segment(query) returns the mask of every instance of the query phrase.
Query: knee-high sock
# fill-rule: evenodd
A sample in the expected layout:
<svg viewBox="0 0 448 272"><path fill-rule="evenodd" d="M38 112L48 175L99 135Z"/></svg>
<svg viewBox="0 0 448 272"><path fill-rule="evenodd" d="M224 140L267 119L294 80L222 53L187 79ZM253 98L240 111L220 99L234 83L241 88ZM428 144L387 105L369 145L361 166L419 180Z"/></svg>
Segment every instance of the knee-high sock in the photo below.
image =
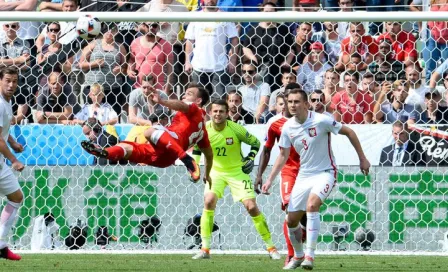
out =
<svg viewBox="0 0 448 272"><path fill-rule="evenodd" d="M0 219L0 249L5 248L7 245L8 235L12 227L17 215L17 212L21 204L9 201L8 201L1 214Z"/></svg>
<svg viewBox="0 0 448 272"><path fill-rule="evenodd" d="M209 250L211 245L211 241L212 233L214 222L214 210L208 210L204 209L202 214L200 223L201 227L201 229L202 249Z"/></svg>
<svg viewBox="0 0 448 272"><path fill-rule="evenodd" d="M291 241L289 237L289 232L286 220L285 219L283 226L283 231L287 247L288 251L288 256L294 256L294 249L291 243Z"/></svg>
<svg viewBox="0 0 448 272"><path fill-rule="evenodd" d="M306 251L306 255L310 257L314 258L319 233L320 229L320 213L318 212L307 212L307 228L306 226L307 232Z"/></svg>
<svg viewBox="0 0 448 272"><path fill-rule="evenodd" d="M255 228L260 235L262 239L265 243L267 249L269 249L275 247L271 237L271 234L265 218L263 214L260 213L258 216L252 217L252 220L254 224Z"/></svg>
<svg viewBox="0 0 448 272"><path fill-rule="evenodd" d="M289 237L295 253L295 257L296 257L300 258L304 256L302 238L302 231L300 227L301 226L297 226L293 228L288 227Z"/></svg>
<svg viewBox="0 0 448 272"><path fill-rule="evenodd" d="M160 137L158 137L157 141L151 139L153 143L154 144L159 147L167 149L167 151L171 153L176 154L179 159L181 159L185 158L186 154L186 153L183 149L178 143L169 133L165 132L164 131Z"/></svg>
<svg viewBox="0 0 448 272"><path fill-rule="evenodd" d="M126 152L124 148L120 146L111 146L113 147L105 148L108 154L107 159L111 160L112 161L118 161L122 159L126 156Z"/></svg>

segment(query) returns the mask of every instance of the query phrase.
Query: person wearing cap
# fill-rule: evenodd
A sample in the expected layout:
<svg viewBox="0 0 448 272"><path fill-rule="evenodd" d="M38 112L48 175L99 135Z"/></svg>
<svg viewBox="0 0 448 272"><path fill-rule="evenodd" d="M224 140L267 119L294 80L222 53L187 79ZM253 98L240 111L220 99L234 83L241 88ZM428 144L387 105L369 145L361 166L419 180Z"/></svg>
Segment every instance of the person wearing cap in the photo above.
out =
<svg viewBox="0 0 448 272"><path fill-rule="evenodd" d="M428 91L425 95L425 99L426 109L422 114L422 118L421 118L424 123L431 124L437 124L441 123L445 124L448 123L448 107L441 105L442 95L436 90L432 91Z"/></svg>
<svg viewBox="0 0 448 272"><path fill-rule="evenodd" d="M324 86L324 76L326 71L332 67L326 62L324 48L323 44L319 42L315 42L310 46L311 51L308 56L308 61L301 66L299 68L297 72L297 82L301 85L303 90L309 94L316 89L322 89Z"/></svg>
<svg viewBox="0 0 448 272"><path fill-rule="evenodd" d="M156 104L150 97L151 93L156 89L159 93L160 97L166 101L169 97L162 91L157 88L156 81L156 77L151 74L142 78L141 87L134 90L130 93L129 98L129 113L128 122L132 124L144 126L149 126L153 125L153 119L150 118L154 113L159 112L168 112L164 107L159 104Z"/></svg>
<svg viewBox="0 0 448 272"><path fill-rule="evenodd" d="M374 75L376 82L380 84L385 81L393 82L399 79L405 79L406 77L404 69L405 67L403 62L396 60L396 53L392 47L392 39L385 37L382 38L384 39L378 40L379 46L379 52L375 57L375 61L369 64L368 71Z"/></svg>
<svg viewBox="0 0 448 272"><path fill-rule="evenodd" d="M418 57L418 53L416 49L416 39L412 33L402 30L401 24L397 22L386 22L386 32L380 35L377 39L378 43L385 40L389 40L393 51L394 51L394 59L398 61L403 62L407 66L413 64L417 61Z"/></svg>

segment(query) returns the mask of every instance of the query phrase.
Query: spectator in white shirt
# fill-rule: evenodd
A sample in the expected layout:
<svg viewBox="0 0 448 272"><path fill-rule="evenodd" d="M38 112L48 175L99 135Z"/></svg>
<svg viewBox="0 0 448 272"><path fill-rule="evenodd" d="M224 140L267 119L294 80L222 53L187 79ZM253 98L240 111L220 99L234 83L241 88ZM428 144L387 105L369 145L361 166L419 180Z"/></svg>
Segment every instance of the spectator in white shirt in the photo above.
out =
<svg viewBox="0 0 448 272"><path fill-rule="evenodd" d="M426 109L425 99L425 95L429 90L422 82L421 75L422 77L422 69L418 63L407 66L405 69L406 76L406 80L409 82L410 86L407 98L406 97L405 103L407 104L420 106L422 109Z"/></svg>
<svg viewBox="0 0 448 272"><path fill-rule="evenodd" d="M82 124L90 118L94 118L98 120L102 125L113 125L118 122L118 118L117 113L113 110L112 106L107 103L103 102L105 96L103 87L99 84L95 83L90 87L90 91L88 95L92 102L91 104L85 104L81 111L76 114L72 123L73 124Z"/></svg>
<svg viewBox="0 0 448 272"><path fill-rule="evenodd" d="M243 100L243 109L252 114L255 118L255 123L263 123L267 122L266 118L268 113L268 107L270 92L270 86L266 83L264 83L258 79L256 67L250 62L245 62L242 67L243 79L246 84L238 89L241 92Z"/></svg>
<svg viewBox="0 0 448 272"><path fill-rule="evenodd" d="M193 22L188 25L185 36L186 41L186 52L185 71L192 74L192 81L199 84L207 88L211 93L215 97L223 98L225 94L225 88L235 71L237 56L235 49L238 45L238 32L235 24L230 22ZM200 12L217 12L221 11L217 7L217 0L204 0L204 9ZM226 47L230 39L231 48L227 56Z"/></svg>
<svg viewBox="0 0 448 272"><path fill-rule="evenodd" d="M311 51L308 57L308 62L304 63L297 71L297 82L301 85L303 90L309 94L316 89L320 89L324 88L324 76L326 71L332 67L326 63L324 53L324 48L322 43L318 42L314 42L311 46Z"/></svg>

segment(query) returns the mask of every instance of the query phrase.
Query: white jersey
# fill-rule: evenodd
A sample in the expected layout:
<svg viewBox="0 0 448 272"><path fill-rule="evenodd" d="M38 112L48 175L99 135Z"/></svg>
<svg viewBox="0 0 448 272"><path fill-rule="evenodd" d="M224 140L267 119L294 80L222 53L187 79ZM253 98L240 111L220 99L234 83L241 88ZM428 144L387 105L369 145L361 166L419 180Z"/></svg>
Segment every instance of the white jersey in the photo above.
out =
<svg viewBox="0 0 448 272"><path fill-rule="evenodd" d="M2 130L1 136L4 140L6 144L8 141L10 125L13 116L11 102L7 102L0 94L0 126ZM2 154L0 152L0 160L2 163L4 159Z"/></svg>
<svg viewBox="0 0 448 272"><path fill-rule="evenodd" d="M300 166L299 177L307 177L312 176L327 170L332 170L336 171L336 162L331 147L331 143L330 132L337 135L342 126L343 125L332 118L325 115L310 111L309 110L307 120L302 124L298 123L295 118L291 118L284 124L279 142L279 146L285 148L289 148L293 146L300 156Z"/></svg>

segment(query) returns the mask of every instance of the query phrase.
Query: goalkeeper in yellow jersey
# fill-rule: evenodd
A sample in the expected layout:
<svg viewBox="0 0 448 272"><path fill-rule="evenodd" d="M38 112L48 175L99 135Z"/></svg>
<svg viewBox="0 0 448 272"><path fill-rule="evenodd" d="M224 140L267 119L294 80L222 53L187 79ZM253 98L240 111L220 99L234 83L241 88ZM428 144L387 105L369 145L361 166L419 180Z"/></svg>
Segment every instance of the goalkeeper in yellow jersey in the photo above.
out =
<svg viewBox="0 0 448 272"><path fill-rule="evenodd" d="M212 103L210 113L211 121L207 122L206 127L210 143L213 150L213 166L210 175L212 182L211 188L206 185L204 195L204 209L201 218L200 225L202 244L202 250L192 259L206 259L210 258L210 248L214 218L214 212L218 199L222 198L226 187L229 186L234 200L242 202L251 217L254 224L255 228L265 243L271 259L280 259L280 256L272 241L270 232L265 217L260 211L256 203L256 196L252 182L249 175L254 167L254 159L260 147L260 143L258 139L247 131L244 127L231 121L227 120L229 107L225 100L218 100ZM242 142L251 146L251 150L247 156L243 158L241 147ZM200 159L200 151L196 147L192 153L197 161Z"/></svg>

